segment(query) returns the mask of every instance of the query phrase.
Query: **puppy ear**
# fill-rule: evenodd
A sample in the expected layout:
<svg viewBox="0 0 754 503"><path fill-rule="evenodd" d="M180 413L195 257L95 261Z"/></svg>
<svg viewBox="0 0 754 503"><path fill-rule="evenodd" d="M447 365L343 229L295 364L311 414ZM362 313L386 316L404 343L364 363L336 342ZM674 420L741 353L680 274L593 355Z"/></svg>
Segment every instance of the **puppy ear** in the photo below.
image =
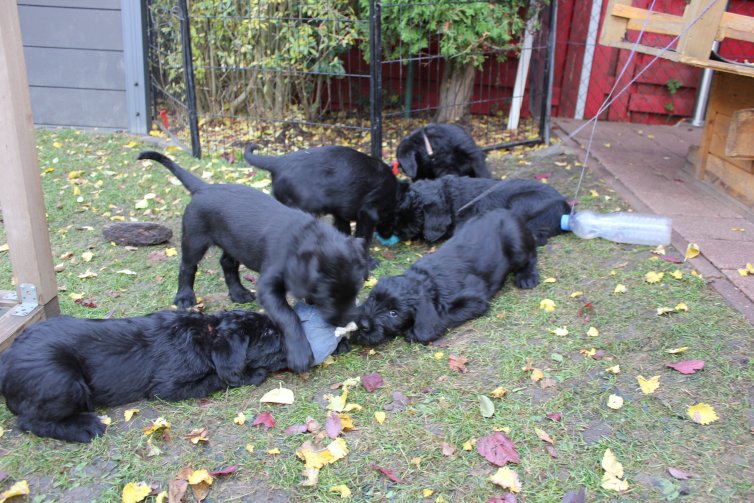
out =
<svg viewBox="0 0 754 503"><path fill-rule="evenodd" d="M407 334L406 338L410 341L419 342L425 344L437 339L441 336L445 328L443 323L432 302L423 295L415 309L414 324Z"/></svg>
<svg viewBox="0 0 754 503"><path fill-rule="evenodd" d="M246 363L246 354L249 342L249 338L237 332L243 328L235 326L233 330L228 330L223 333L217 335L212 347L211 356L216 372L223 382L229 385L237 386L243 384L243 376Z"/></svg>
<svg viewBox="0 0 754 503"><path fill-rule="evenodd" d="M442 201L433 201L423 207L424 221L423 232L424 240L430 243L434 242L444 237L450 228L453 222L451 212L443 197Z"/></svg>
<svg viewBox="0 0 754 503"><path fill-rule="evenodd" d="M406 175L410 178L414 179L417 174L417 165L415 157L415 153L413 149L407 148L398 152L397 159L401 168Z"/></svg>

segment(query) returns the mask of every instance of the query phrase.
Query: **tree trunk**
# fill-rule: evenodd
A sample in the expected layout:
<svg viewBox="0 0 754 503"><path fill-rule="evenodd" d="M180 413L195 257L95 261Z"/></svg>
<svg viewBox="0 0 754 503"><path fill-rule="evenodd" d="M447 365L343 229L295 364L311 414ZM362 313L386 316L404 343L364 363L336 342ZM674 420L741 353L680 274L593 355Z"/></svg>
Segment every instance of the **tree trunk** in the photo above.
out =
<svg viewBox="0 0 754 503"><path fill-rule="evenodd" d="M435 117L435 122L453 122L461 119L469 113L470 103L472 95L475 72L475 69L472 63L462 64L452 59L446 60L440 87L439 108Z"/></svg>

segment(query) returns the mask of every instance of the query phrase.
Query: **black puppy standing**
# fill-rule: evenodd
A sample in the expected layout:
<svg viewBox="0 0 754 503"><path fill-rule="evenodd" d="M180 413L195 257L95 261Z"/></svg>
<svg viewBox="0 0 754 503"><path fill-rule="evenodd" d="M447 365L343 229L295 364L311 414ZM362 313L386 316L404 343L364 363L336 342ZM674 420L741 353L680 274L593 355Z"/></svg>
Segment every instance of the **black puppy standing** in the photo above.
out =
<svg viewBox="0 0 754 503"><path fill-rule="evenodd" d="M508 274L515 273L514 282L519 288L534 288L539 281L536 258L536 246L533 238L522 219L508 210L498 209L473 218L467 222L444 244L434 253L421 258L400 275L380 278L362 306L358 321L358 341L370 345L377 344L389 338L401 335L408 341L427 343L440 338L446 330L483 314L488 310L490 300L502 287Z"/></svg>
<svg viewBox="0 0 754 503"><path fill-rule="evenodd" d="M220 261L231 298L236 303L252 302L256 296L240 284L239 263L260 273L257 289L261 305L283 335L289 369L298 372L308 371L313 362L313 355L298 317L286 300L287 292L316 306L326 321L334 325L344 325L352 311L357 294L368 274L366 251L362 239L348 237L303 211L287 207L266 194L246 186L227 184L207 184L165 156L156 152L142 152L138 158L155 160L168 168L192 194L192 199L185 209L182 222L181 259L178 291L173 302L180 308L188 308L197 303L193 287L198 264L211 246L219 246L223 251Z"/></svg>
<svg viewBox="0 0 754 503"><path fill-rule="evenodd" d="M26 329L0 357L0 389L11 412L17 415L17 426L38 435L67 441L88 442L105 431L105 427L93 411L96 406L113 406L156 397L171 401L202 397L229 386L259 385L269 373L286 368L285 354L280 335L268 317L254 312L237 310L205 315L186 311L163 311L144 316L119 319L84 319L62 316L37 323Z"/></svg>
<svg viewBox="0 0 754 503"><path fill-rule="evenodd" d="M521 179L499 180L452 176L448 175L437 179L416 181L401 193L401 199L395 212L395 219L392 226L385 226L388 232L383 237L394 233L402 240L422 239L429 243L449 238L457 227L472 217L499 208L509 209L524 218L538 245L545 245L549 237L561 233L560 222L561 216L570 212L570 206L565 198L555 188L537 181Z"/></svg>
<svg viewBox="0 0 754 503"><path fill-rule="evenodd" d="M383 162L349 147L337 146L326 146L297 151L279 157L254 154L257 145L250 145L245 148L244 157L248 164L270 172L272 179L272 191L275 198L286 205L318 215L329 214L333 216L335 227L346 235L351 235L350 221L356 221L355 236L363 238L368 248L375 229L382 222L392 222L398 198L397 192L399 185L389 166Z"/></svg>
<svg viewBox="0 0 754 503"><path fill-rule="evenodd" d="M418 128L402 139L397 148L396 155L398 164L405 174L413 180L438 178L447 175L453 175L486 178L490 178L491 174L486 164L484 152L478 147L471 136L458 126L450 124L431 124L424 127Z"/></svg>

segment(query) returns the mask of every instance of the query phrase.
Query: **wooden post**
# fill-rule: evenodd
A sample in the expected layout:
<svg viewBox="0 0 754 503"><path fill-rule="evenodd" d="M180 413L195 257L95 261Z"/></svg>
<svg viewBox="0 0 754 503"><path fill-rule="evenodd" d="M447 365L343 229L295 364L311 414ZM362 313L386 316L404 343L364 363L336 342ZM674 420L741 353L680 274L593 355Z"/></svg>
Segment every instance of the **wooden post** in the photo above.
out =
<svg viewBox="0 0 754 503"><path fill-rule="evenodd" d="M703 60L708 59L720 25L722 17L725 11L727 2L723 0L716 0L706 13L685 33L680 37L677 47L677 52L686 56ZM684 25L688 25L701 14L708 4L709 0L694 0L685 7L683 19Z"/></svg>
<svg viewBox="0 0 754 503"><path fill-rule="evenodd" d="M36 288L38 308L29 315L22 317L5 314L0 319L0 350L22 328L32 322L59 313L56 283L37 158L35 136L18 13L16 2L2 2L0 9L0 160L0 200L17 294L21 300L20 283L32 284Z"/></svg>

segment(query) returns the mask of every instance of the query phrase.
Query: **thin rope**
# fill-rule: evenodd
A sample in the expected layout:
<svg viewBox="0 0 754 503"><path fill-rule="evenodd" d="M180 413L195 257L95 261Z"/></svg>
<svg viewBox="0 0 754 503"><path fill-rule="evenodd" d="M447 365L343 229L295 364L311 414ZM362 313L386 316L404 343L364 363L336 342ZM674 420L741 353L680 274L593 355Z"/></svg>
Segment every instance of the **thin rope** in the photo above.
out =
<svg viewBox="0 0 754 503"><path fill-rule="evenodd" d="M581 188L590 156L591 148L596 129L598 122L598 117L609 107L606 104L617 88L619 83L629 66L636 53L636 49L643 36L650 17L653 11L656 0L652 0L647 16L644 21L642 27L638 36L632 45L630 52L623 67L614 81L613 86L595 115L590 122L592 122L592 128L586 148L584 161L573 199L574 203L571 207L570 216L574 214L579 192ZM616 97L622 94L626 88L624 88Z"/></svg>

